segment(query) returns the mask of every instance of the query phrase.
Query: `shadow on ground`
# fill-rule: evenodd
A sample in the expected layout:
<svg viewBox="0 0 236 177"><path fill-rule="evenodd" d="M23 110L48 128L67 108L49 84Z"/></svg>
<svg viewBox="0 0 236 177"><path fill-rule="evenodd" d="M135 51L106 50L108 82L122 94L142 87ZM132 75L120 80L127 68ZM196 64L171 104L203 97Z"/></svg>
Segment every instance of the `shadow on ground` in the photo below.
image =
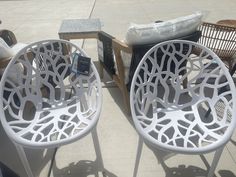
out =
<svg viewBox="0 0 236 177"><path fill-rule="evenodd" d="M166 177L203 177L207 176L207 171L201 168L195 166L191 166L179 165L178 167L168 168L168 170L166 170Z"/></svg>
<svg viewBox="0 0 236 177"><path fill-rule="evenodd" d="M219 173L221 177L236 177L234 173L228 170L220 170Z"/></svg>
<svg viewBox="0 0 236 177"><path fill-rule="evenodd" d="M117 177L116 175L112 173L105 169L102 172L101 168L100 168L97 160L93 161L87 160L81 160L80 162L74 163L69 164L68 166L61 169L57 168L56 164L53 165L53 168L51 174L54 174L51 176L55 176L62 177L66 175L70 176L71 177L87 177L93 175L91 176L97 177L101 177L101 173L103 177Z"/></svg>
<svg viewBox="0 0 236 177"><path fill-rule="evenodd" d="M236 146L236 141L235 141L232 139L230 140L232 144Z"/></svg>
<svg viewBox="0 0 236 177"><path fill-rule="evenodd" d="M210 165L204 155L200 155L201 159L205 165L206 167L206 169L205 169L195 166L190 165L188 166L184 164L178 165L178 167L169 167L164 161L176 155L175 153L172 153L160 150L155 149L151 149L154 154L157 160L161 165L164 171L165 171L166 177L207 177L209 168L210 168ZM232 171L226 170L219 170L218 172L220 175L220 177L236 177L234 173ZM217 173L217 171L214 172ZM216 175L213 176L216 177Z"/></svg>
<svg viewBox="0 0 236 177"><path fill-rule="evenodd" d="M109 75L105 70L104 68L103 70L103 77L101 78L102 86L103 88L107 88L107 89L115 103L119 106L120 109L131 125L133 125L132 119L130 114L128 114L126 109L125 106L122 93L121 91ZM100 65L98 61L95 61L93 62L95 66L98 71L100 70Z"/></svg>
<svg viewBox="0 0 236 177"><path fill-rule="evenodd" d="M166 177L207 177L207 171L198 167L194 166L190 166L180 165L180 166L172 168L169 168L168 172L167 170L166 173ZM236 177L231 171L227 170L220 170L219 173L221 177Z"/></svg>

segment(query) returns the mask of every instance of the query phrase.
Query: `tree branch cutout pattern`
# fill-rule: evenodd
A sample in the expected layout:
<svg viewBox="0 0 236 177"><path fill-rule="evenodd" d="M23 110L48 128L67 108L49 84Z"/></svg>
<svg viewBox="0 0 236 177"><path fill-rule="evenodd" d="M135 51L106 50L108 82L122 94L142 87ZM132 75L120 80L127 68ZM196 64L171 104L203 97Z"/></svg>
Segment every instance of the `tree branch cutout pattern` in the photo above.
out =
<svg viewBox="0 0 236 177"><path fill-rule="evenodd" d="M202 46L189 42L173 41L160 44L150 50L144 57L137 69L132 83L131 92L131 107L133 119L136 127L140 134L146 139L162 148L179 151L202 151L207 148L213 147L217 144L226 142L225 137L227 140L232 133L235 121L233 118L233 96L232 91L233 85L232 80L226 69L222 68L223 64L220 60L214 53ZM193 51L200 51L199 55L195 55Z"/></svg>
<svg viewBox="0 0 236 177"><path fill-rule="evenodd" d="M17 54L9 65L3 78L2 83L4 86L1 93L3 98L2 105L4 109L3 113L5 117L3 121L4 125L8 127L7 133L14 135L17 141L23 144L33 143L40 146L51 144L52 145L59 141L64 142L80 137L87 133L93 126L97 122L101 104L101 94L100 81L95 67L92 61L89 76L79 75L71 71L71 65L74 54L76 53L83 56L87 55L76 46L69 42L58 40L40 41L39 42L29 45Z"/></svg>

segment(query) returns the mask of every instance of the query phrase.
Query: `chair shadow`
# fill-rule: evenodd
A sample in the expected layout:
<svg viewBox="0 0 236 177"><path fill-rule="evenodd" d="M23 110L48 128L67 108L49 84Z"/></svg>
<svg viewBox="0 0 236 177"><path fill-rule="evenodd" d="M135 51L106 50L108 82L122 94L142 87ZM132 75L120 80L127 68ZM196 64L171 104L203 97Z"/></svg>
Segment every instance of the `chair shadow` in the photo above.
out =
<svg viewBox="0 0 236 177"><path fill-rule="evenodd" d="M181 177L179 176L184 177L203 177L207 176L207 171L201 168L195 166L191 166L179 165L178 167L174 167L170 168L167 170L166 171L166 177Z"/></svg>
<svg viewBox="0 0 236 177"><path fill-rule="evenodd" d="M220 170L219 173L221 177L236 177L236 175L232 172L228 170Z"/></svg>
<svg viewBox="0 0 236 177"><path fill-rule="evenodd" d="M97 160L93 161L89 160L80 160L79 162L75 163L71 163L66 167L59 169L56 164L55 162L54 164L51 172L53 175L54 176L60 176L60 175L64 176L65 174L71 177L86 177L90 176L99 177L99 174L102 174L103 177L117 177L117 176L106 169L104 168L103 172L102 170L101 172L101 168L100 168Z"/></svg>
<svg viewBox="0 0 236 177"><path fill-rule="evenodd" d="M27 149L27 155L29 162L34 162L30 164L32 165L31 166L32 170L37 177L49 162L51 161L54 153L55 153L56 149L55 148L51 149L37 150L33 149Z"/></svg>
<svg viewBox="0 0 236 177"><path fill-rule="evenodd" d="M133 125L133 121L132 120L131 115L128 114L124 104L123 96L119 88L118 87L109 75L105 70L104 68L103 71L103 78L101 78L102 86L103 88L107 88L108 91L112 97L114 101L119 107L122 112L125 116L131 125ZM97 70L99 71L100 67L99 61L95 61L93 62Z"/></svg>
<svg viewBox="0 0 236 177"><path fill-rule="evenodd" d="M170 158L170 157L175 155L174 153L170 153L162 151L157 150L154 154L164 170L166 174L166 177L201 177L206 177L208 173L208 171L199 167L190 165L188 166L187 166L183 164L177 166L179 167L168 167L165 162L166 159ZM159 151L158 155L157 152L157 151Z"/></svg>
<svg viewBox="0 0 236 177"><path fill-rule="evenodd" d="M195 166L191 165L187 166L185 164L181 164L177 166L179 167L169 167L164 161L176 155L176 153L170 152L165 151L157 149L153 149L153 147L149 146L148 146L155 156L158 162L162 167L166 174L166 177L207 177L208 173L209 168L210 170L210 165L204 155L199 155L206 168L205 169ZM233 173L231 171L225 170L220 170L219 172L221 176L222 177L235 177ZM212 176L215 177L216 177L216 175ZM230 174L229 175L229 176L226 175Z"/></svg>
<svg viewBox="0 0 236 177"><path fill-rule="evenodd" d="M231 138L230 141L232 144L236 146L236 141Z"/></svg>
<svg viewBox="0 0 236 177"><path fill-rule="evenodd" d="M2 125L0 123L0 142L2 142L1 146L0 157L0 161L11 169L16 173L20 175L21 176L26 176L25 171L21 161L20 160L18 156L18 154L14 145L7 135L3 129ZM26 150L26 154L28 159L30 163L31 168L35 175L36 177L40 173L51 160L52 157L55 150L56 149L46 149L48 150L24 148Z"/></svg>
<svg viewBox="0 0 236 177"><path fill-rule="evenodd" d="M167 160L177 154L173 153L167 152L161 150L153 149L152 150L152 151L156 158L159 163L160 163L166 174L166 177L207 177L209 168L210 168L210 165L204 155L200 155L201 159L202 160L206 167L206 169L203 169L199 167L190 165L188 166L187 166L183 164L177 166L179 167L168 167L164 160ZM219 173L221 177L236 177L234 173L232 171L228 170L219 170L218 173ZM216 177L215 173L214 176L215 177Z"/></svg>
<svg viewBox="0 0 236 177"><path fill-rule="evenodd" d="M111 87L108 86L106 87L108 91L112 97L114 101L119 107L122 112L130 124L133 125L133 123L131 115L128 114L124 105L123 97L121 92L118 88L113 86ZM109 85L107 84L105 83L105 85Z"/></svg>

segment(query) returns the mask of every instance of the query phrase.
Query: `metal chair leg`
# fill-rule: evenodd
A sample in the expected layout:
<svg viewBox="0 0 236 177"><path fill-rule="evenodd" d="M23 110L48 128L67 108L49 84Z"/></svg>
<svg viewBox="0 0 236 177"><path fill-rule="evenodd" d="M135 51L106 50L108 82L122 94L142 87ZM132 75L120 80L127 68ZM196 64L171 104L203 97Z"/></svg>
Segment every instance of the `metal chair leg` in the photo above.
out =
<svg viewBox="0 0 236 177"><path fill-rule="evenodd" d="M209 170L208 175L207 177L213 177L214 173L215 170L219 160L223 151L224 147L220 147L222 148L217 149L214 155L214 156L211 166Z"/></svg>
<svg viewBox="0 0 236 177"><path fill-rule="evenodd" d="M101 153L101 150L99 142L96 128L94 128L91 133L92 133L92 136L94 145L95 151L97 158L97 160L99 164L99 170L100 168L103 173L105 169L104 170L104 165Z"/></svg>
<svg viewBox="0 0 236 177"><path fill-rule="evenodd" d="M23 147L20 145L14 142L14 144L16 148L21 161L23 165L28 176L29 177L34 177L34 176L31 169L27 158Z"/></svg>
<svg viewBox="0 0 236 177"><path fill-rule="evenodd" d="M138 168L140 161L142 151L143 145L143 141L141 137L139 137L138 145L136 157L135 166L134 168L133 177L136 177L137 176Z"/></svg>

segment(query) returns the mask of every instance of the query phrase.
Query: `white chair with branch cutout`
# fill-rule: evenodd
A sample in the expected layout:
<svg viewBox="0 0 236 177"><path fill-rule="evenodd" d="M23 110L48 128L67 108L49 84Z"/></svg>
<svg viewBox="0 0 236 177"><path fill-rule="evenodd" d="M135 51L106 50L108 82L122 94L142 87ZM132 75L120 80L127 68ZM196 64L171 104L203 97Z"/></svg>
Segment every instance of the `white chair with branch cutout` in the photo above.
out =
<svg viewBox="0 0 236 177"><path fill-rule="evenodd" d="M96 69L92 61L91 63L89 75L79 75L71 71L71 61L76 54L87 56L82 50L75 45L67 41L59 40L46 40L30 44L18 52L10 62L5 71L1 81L0 94L2 99L0 101L0 108L1 122L7 134L16 146L21 160L29 177L33 177L34 175L31 169L23 147L34 148L52 148L61 146L78 140L91 132L97 157L99 170L103 170L103 163L98 139L96 131L96 127L100 114L102 102L101 83ZM13 83L11 79L13 74L16 78ZM14 73L14 68L17 68Z"/></svg>
<svg viewBox="0 0 236 177"><path fill-rule="evenodd" d="M217 55L202 45L188 41L174 40L161 43L155 46L146 53L138 67L133 78L132 82L130 98L132 117L137 131L139 135L139 141L134 172L133 176L137 176L138 167L142 150L143 142L152 150L158 149L177 153L190 154L197 154L201 155L216 151L208 173L208 177L212 177L224 147L229 140L235 128L236 122L236 104L236 92L234 83L227 69ZM193 54L193 49L200 51L198 56ZM187 85L182 83L187 79Z"/></svg>

